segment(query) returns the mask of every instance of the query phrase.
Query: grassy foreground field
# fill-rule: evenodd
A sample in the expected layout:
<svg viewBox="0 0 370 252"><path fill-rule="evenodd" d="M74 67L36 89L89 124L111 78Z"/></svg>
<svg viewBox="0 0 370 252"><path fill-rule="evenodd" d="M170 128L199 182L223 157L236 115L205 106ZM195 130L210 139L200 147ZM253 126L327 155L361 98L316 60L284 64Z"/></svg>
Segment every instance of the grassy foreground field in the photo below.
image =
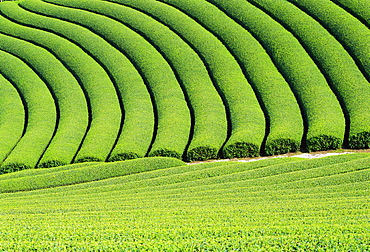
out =
<svg viewBox="0 0 370 252"><path fill-rule="evenodd" d="M254 162L219 162L188 165L171 158L160 158L154 167L153 158L121 162L121 168L111 169L124 174L127 167L134 170L147 162L146 171L121 176L84 183L28 191L0 194L0 251L370 251L370 213L369 204L370 154L359 153L315 159L285 158L266 159ZM23 178L35 179L40 176L57 174L63 172L72 174L81 169L97 169L104 164L92 163L49 169L28 170L0 176L1 183Z"/></svg>

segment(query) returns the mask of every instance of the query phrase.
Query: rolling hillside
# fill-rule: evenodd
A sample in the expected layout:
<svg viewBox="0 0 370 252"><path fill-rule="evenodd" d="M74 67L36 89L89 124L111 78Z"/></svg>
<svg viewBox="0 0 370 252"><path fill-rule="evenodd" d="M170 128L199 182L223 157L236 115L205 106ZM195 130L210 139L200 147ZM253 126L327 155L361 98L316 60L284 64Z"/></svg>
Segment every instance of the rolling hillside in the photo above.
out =
<svg viewBox="0 0 370 252"><path fill-rule="evenodd" d="M276 158L250 162L215 162L187 165L178 159L162 157L147 158L111 163L87 163L44 169L33 169L0 175L0 251L285 251L368 251L370 247L369 199L370 156L367 152L314 159L290 158Z"/></svg>
<svg viewBox="0 0 370 252"><path fill-rule="evenodd" d="M52 167L83 162L117 161L144 157L165 156L190 161L224 158L255 157L261 155L274 155L298 151L317 151L343 148L366 149L370 147L370 46L369 13L365 10L367 1L321 0L310 1L282 0L188 0L23 0L1 2L0 7L0 136L3 140L0 149L0 171L4 173L31 168Z"/></svg>

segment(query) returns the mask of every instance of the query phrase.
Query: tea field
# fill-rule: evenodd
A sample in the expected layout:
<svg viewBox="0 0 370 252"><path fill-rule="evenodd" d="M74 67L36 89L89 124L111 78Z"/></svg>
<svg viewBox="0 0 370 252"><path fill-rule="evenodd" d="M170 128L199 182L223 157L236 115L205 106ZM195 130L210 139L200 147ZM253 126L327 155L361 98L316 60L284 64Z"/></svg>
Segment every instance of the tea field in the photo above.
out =
<svg viewBox="0 0 370 252"><path fill-rule="evenodd" d="M108 164L116 172L108 178L89 180L90 172L101 170L107 164L93 163L48 169L33 169L0 176L0 186L13 185L11 191L0 193L0 251L368 251L370 247L370 161L370 154L358 153L314 159L290 158L276 158L250 162L214 162L188 165L171 158L146 158ZM50 185L48 180L41 180L43 176L55 177L59 184ZM70 177L80 179L71 182ZM39 187L30 187L37 182Z"/></svg>
<svg viewBox="0 0 370 252"><path fill-rule="evenodd" d="M59 0L3 0L0 6L0 251L370 251L370 173L370 156L366 152L370 147L370 4L367 0ZM349 149L357 153L308 160L296 157L283 158L277 155L301 152L338 151ZM252 162L237 162L260 156L278 156ZM218 159L232 160L225 162L198 162Z"/></svg>
<svg viewBox="0 0 370 252"><path fill-rule="evenodd" d="M367 149L370 145L370 84L370 44L369 16L367 0L348 1L340 0L229 0L34 0L0 2L0 137L4 143L0 149L0 171L4 173L31 168L54 167L83 162L119 161L144 157L174 157L188 162L222 158L238 158L275 155L299 151L309 152L342 149Z"/></svg>

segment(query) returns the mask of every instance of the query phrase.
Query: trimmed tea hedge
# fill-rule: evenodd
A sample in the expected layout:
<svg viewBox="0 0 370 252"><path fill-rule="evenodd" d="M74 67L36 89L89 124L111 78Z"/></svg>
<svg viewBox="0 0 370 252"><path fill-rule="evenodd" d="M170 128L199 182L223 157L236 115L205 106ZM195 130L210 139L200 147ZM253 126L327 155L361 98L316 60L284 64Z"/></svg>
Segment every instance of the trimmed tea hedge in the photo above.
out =
<svg viewBox="0 0 370 252"><path fill-rule="evenodd" d="M349 13L329 0L287 0L297 6L317 20L322 25L349 51L356 61L363 73L367 78L368 82L370 79L370 29Z"/></svg>
<svg viewBox="0 0 370 252"><path fill-rule="evenodd" d="M12 151L7 157L0 167L0 173L6 173L29 168L35 167L45 150L53 136L54 131L56 124L56 109L53 98L44 82L39 77L30 67L21 60L13 55L1 50L5 50L13 45L15 49L18 43L26 43L19 40L0 34L0 57L1 65L0 72L15 85L24 99L27 112L27 123L25 133Z"/></svg>
<svg viewBox="0 0 370 252"><path fill-rule="evenodd" d="M113 163L93 164L75 168L48 173L37 175L39 176L28 176L3 180L0 180L0 193L21 191L30 190L67 185L82 183L99 180L142 172L172 167L185 165L185 163L177 159L161 157L153 157L151 158L141 158L134 160L122 161Z"/></svg>
<svg viewBox="0 0 370 252"><path fill-rule="evenodd" d="M25 128L26 113L23 102L24 99L19 92L16 87L10 82L0 73L0 137L1 141L0 150L0 164L2 163L16 145L22 136Z"/></svg>
<svg viewBox="0 0 370 252"><path fill-rule="evenodd" d="M370 2L367 0L355 0L357 1L349 0L330 0L343 8L344 8L348 11L353 15L355 16L366 25L370 28Z"/></svg>
<svg viewBox="0 0 370 252"><path fill-rule="evenodd" d="M131 158L144 157L148 150L152 139L154 127L154 114L150 96L143 80L133 64L128 60L126 56L96 34L81 26L57 19L43 16L42 15L53 16L53 13L59 13L59 16L66 15L73 15L69 9L47 4L39 1L27 1L19 4L24 8L41 15L32 15L32 20L28 19L28 23L67 38L77 44L82 48L90 53L103 66L113 79L123 103L124 113L124 118L123 127L117 143L109 157L109 161L117 161ZM26 12L22 15L26 17Z"/></svg>
<svg viewBox="0 0 370 252"><path fill-rule="evenodd" d="M42 48L29 43L18 43L17 47L10 46L6 47L11 52L19 57L24 61L31 65L47 84L57 99L56 102L59 114L59 121L57 130L51 142L39 163L38 166L43 167L48 167L63 164L67 164L71 163L82 141L88 126L88 110L86 98L78 82L62 63L49 52ZM3 29L12 30L16 29L13 24L2 18L1 25ZM45 62L49 62L48 67L45 67ZM4 7L2 4L0 7Z"/></svg>
<svg viewBox="0 0 370 252"><path fill-rule="evenodd" d="M227 108L230 124L230 137L225 144L222 150L222 156L226 158L254 156L259 155L261 144L263 140L265 132L265 121L264 116L253 90L244 75L238 63L223 44L212 34L195 21L185 14L166 4L154 1L142 0L138 1L122 0L113 1L119 3L138 9L162 22L178 33L183 39L187 41L202 58L207 66L219 92Z"/></svg>
<svg viewBox="0 0 370 252"><path fill-rule="evenodd" d="M85 161L89 160L96 161L102 161L106 159L110 152L116 140L121 121L121 111L116 91L109 77L102 67L92 58L79 47L71 42L54 34L40 30L14 24L12 28L5 32L31 41L47 48L57 56L75 75L79 80L87 94L91 107L91 124L80 150L75 158L75 162ZM17 14L17 5L11 2L1 4L1 12L6 15L21 22L28 17L23 14ZM4 31L5 28L1 27L0 29Z"/></svg>
<svg viewBox="0 0 370 252"><path fill-rule="evenodd" d="M140 12L130 8L112 3L87 0L89 1L79 1L69 2L70 5L76 8L86 9L116 19L129 26L143 36L163 54L179 78L182 86L192 110L194 119L193 125L194 129L190 145L186 154L186 159L190 161L199 160L204 160L217 158L218 152L225 141L227 132L227 123L225 113L225 108L212 82L204 64L192 48L166 26L158 22L146 15Z"/></svg>
<svg viewBox="0 0 370 252"><path fill-rule="evenodd" d="M337 40L326 31L322 26L296 7L288 2L279 0L275 1L269 0L250 0L259 4L268 10L270 14L276 16L296 37L300 39L330 81L331 86L334 91L341 102L349 122L350 147L368 148L370 143L369 139L361 139L355 140L357 133L370 134L369 120L370 122L370 107L367 105L370 98L370 85L356 65L354 61Z"/></svg>
<svg viewBox="0 0 370 252"><path fill-rule="evenodd" d="M307 129L307 134L304 140L305 147L309 151L314 151L340 148L344 137L345 123L343 112L336 97L329 87L326 80L315 63L310 57L296 38L276 21L256 7L246 1L240 0L221 1L217 0L209 0L228 14L244 27L252 33L266 49L269 54L290 85L301 107Z"/></svg>
<svg viewBox="0 0 370 252"><path fill-rule="evenodd" d="M85 26L102 37L127 55L137 67L145 80L152 95L157 117L157 122L154 142L148 155L151 156L165 156L181 158L185 150L189 137L191 121L189 109L177 79L171 67L159 52L147 41L142 36L121 23L110 18L87 11L69 8L76 14L72 15L63 15L63 19ZM62 1L54 0L46 2L56 3L62 5L68 5L77 4L79 1ZM57 17L57 12L54 17Z"/></svg>
<svg viewBox="0 0 370 252"><path fill-rule="evenodd" d="M228 48L236 57L246 74L250 78L250 82L261 101L265 110L269 125L268 133L264 151L268 155L274 155L284 153L297 151L300 146L303 133L303 125L302 116L298 105L293 93L288 84L279 72L262 46L253 37L250 33L231 19L220 10L206 1L192 0L186 2L177 0L162 0L165 2L175 6L196 20L217 36ZM219 18L214 19L215 15Z"/></svg>

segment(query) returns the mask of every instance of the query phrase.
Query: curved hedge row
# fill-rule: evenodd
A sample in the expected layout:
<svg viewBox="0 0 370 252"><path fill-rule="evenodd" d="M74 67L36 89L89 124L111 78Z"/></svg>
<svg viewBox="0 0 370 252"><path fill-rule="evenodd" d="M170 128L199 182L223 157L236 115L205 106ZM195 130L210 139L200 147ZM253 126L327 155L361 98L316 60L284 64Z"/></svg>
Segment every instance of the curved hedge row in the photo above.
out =
<svg viewBox="0 0 370 252"><path fill-rule="evenodd" d="M123 103L124 112L124 124L119 138L117 143L109 157L110 162L132 158L144 157L148 150L152 139L154 127L154 114L150 96L143 80L138 72L131 62L119 51L103 39L82 26L77 25L61 20L40 15L27 15L26 12L22 12L23 20L29 16L28 23L67 38L77 44L82 48L92 54L97 61L103 66L113 79ZM26 1L20 5L22 7L36 13L51 16L53 12L69 14L69 9L61 8L38 1Z"/></svg>
<svg viewBox="0 0 370 252"><path fill-rule="evenodd" d="M178 76L188 98L191 109L194 114L194 131L192 139L186 155L186 160L203 160L216 158L219 150L226 139L227 129L227 124L225 116L225 110L222 101L218 95L208 74L207 70L197 54L180 38L165 26L144 14L127 7L122 6L111 3L98 1L78 1L73 3L74 8L81 8L93 11L120 21L140 33L163 54L171 65ZM47 15L53 15L51 11L47 11ZM55 12L61 9L54 6ZM48 8L52 8L51 4Z"/></svg>
<svg viewBox="0 0 370 252"><path fill-rule="evenodd" d="M99 180L142 172L173 167L186 165L185 163L177 159L161 157L154 157L150 158L140 158L135 160L131 160L112 163L92 164L80 167L71 167L71 169L55 171L55 172L41 174L37 176L29 176L0 180L0 193L6 193L19 191L32 190L52 187L82 183Z"/></svg>
<svg viewBox="0 0 370 252"><path fill-rule="evenodd" d="M78 82L68 70L64 67L62 63L46 50L33 44L23 42L16 47L10 46L5 48L32 66L35 70L49 86L56 98L59 111L59 119L58 128L51 142L39 163L38 166L43 167L47 167L71 163L82 141L88 126L88 110L86 98ZM8 29L13 29L13 26L6 20L2 18L1 23L2 28L8 27ZM45 67L45 62L49 62L48 67Z"/></svg>
<svg viewBox="0 0 370 252"><path fill-rule="evenodd" d="M257 0L250 0L259 4L264 8L269 11L270 15L276 16L291 32L297 36L316 60L317 63L330 81L332 88L341 102L349 122L349 126L350 146L357 148L368 148L370 143L369 139L360 139L356 137L358 133L367 134L370 136L370 130L368 122L370 121L370 107L367 105L370 98L370 88L369 84L360 71L353 60L337 40L326 31L320 24L291 4L285 1Z"/></svg>
<svg viewBox="0 0 370 252"><path fill-rule="evenodd" d="M329 0L287 0L297 6L320 22L329 32L335 36L337 40L341 42L344 47L351 53L359 66L368 80L370 81L370 29L360 22L360 21L340 7Z"/></svg>
<svg viewBox="0 0 370 252"><path fill-rule="evenodd" d="M213 3L227 13L252 33L264 46L277 66L289 83L301 107L304 117L307 129L307 133L304 140L305 146L308 151L314 151L341 148L344 137L345 123L343 113L339 103L336 97L329 87L326 80L314 62L310 57L296 38L268 15L257 8L247 1L237 0L224 1L214 0L207 0ZM326 120L329 116L332 120Z"/></svg>
<svg viewBox="0 0 370 252"><path fill-rule="evenodd" d="M0 26L0 31L28 40L47 48L54 54L74 73L75 77L79 80L87 94L91 107L91 124L80 150L75 158L75 162L87 161L90 160L101 161L106 160L117 138L121 122L121 110L116 91L109 77L102 67L92 58L79 47L69 41L54 34L37 29L12 23L12 26ZM0 4L0 11L5 15L18 22L26 22L22 20L27 18L26 13L18 14L17 9L20 10L17 5L11 2Z"/></svg>
<svg viewBox="0 0 370 252"><path fill-rule="evenodd" d="M27 120L26 130L23 136L12 151L7 157L0 167L1 173L5 173L30 168L35 167L45 150L53 136L56 125L56 109L54 100L47 87L37 74L21 60L13 55L3 51L12 46L16 48L18 43L22 43L19 40L0 34L0 60L1 64L0 73L12 82L17 88L24 99L28 117Z"/></svg>
<svg viewBox="0 0 370 252"><path fill-rule="evenodd" d="M262 46L253 37L250 33L227 16L216 7L204 1L194 0L189 1L167 0L162 1L175 6L212 31L228 48L236 57L249 79L251 84L260 100L265 111L269 126L267 139L265 145L264 152L268 155L273 155L296 151L299 149L303 133L303 125L302 116L298 105L293 93L288 84L281 75ZM213 18L217 16L216 20Z"/></svg>
<svg viewBox="0 0 370 252"><path fill-rule="evenodd" d="M64 19L85 26L111 43L117 48L126 54L135 64L139 68L142 75L145 79L154 99L155 107L158 121L156 127L155 138L148 156L167 156L181 158L185 150L189 136L191 122L190 113L182 91L175 75L171 67L159 52L147 41L141 36L123 24L110 18L87 11L70 8L76 15L66 15L60 11L60 13ZM74 1L46 1L65 5L72 4ZM56 17L59 13L55 13Z"/></svg>
<svg viewBox="0 0 370 252"><path fill-rule="evenodd" d="M330 0L343 8L344 8L348 11L353 15L355 16L366 25L370 28L370 2L367 0L355 0L357 1L349 0Z"/></svg>
<svg viewBox="0 0 370 252"><path fill-rule="evenodd" d="M0 137L1 141L0 150L0 164L5 160L12 150L16 145L22 136L25 129L25 125L27 116L23 103L24 99L16 88L0 73Z"/></svg>
<svg viewBox="0 0 370 252"><path fill-rule="evenodd" d="M222 156L226 158L253 156L257 156L259 154L265 131L265 119L252 88L245 77L238 63L223 44L217 38L191 18L174 8L166 4L154 1L141 0L137 1L120 0L112 2L120 3L141 10L165 24L175 31L197 51L207 65L224 102L227 107L230 121L230 137L225 144L222 150Z"/></svg>
<svg viewBox="0 0 370 252"><path fill-rule="evenodd" d="M342 148L370 148L370 108L367 103L370 97L370 54L367 10L359 10L360 6L367 6L360 0L353 4L345 0L287 0L188 0L24 0L0 3L0 38L0 49L3 60L0 65L0 91L10 95L0 102L0 133L6 142L0 149L0 164L10 171L30 167L48 167L87 161L115 161L148 156L170 156L190 161L222 158L254 157L263 154L271 155L302 150L314 151ZM23 82L26 75L34 80L48 98L43 101L33 98L31 102L55 111L53 116L42 121L51 128L40 133L40 144L29 155L17 156L31 146L23 147L30 139L28 97L37 91L26 91L16 86ZM20 68L28 69L25 76L20 75ZM16 113L15 118L8 118L8 113ZM16 106L9 106L12 99ZM33 112L34 116L45 111ZM22 161L17 166L15 159Z"/></svg>

